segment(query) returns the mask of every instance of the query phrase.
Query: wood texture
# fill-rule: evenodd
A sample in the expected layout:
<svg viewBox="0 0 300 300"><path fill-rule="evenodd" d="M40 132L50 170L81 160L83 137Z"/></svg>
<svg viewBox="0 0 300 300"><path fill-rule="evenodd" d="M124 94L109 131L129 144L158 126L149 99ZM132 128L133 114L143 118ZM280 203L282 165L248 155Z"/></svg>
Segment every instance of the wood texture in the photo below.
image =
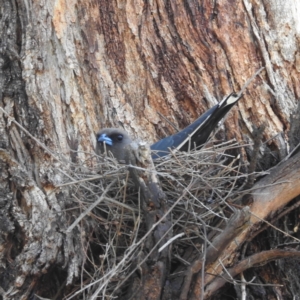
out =
<svg viewBox="0 0 300 300"><path fill-rule="evenodd" d="M219 140L233 138L250 144L249 148L240 150L241 160L246 170L252 152L253 126L266 125L258 159L260 165L274 166L289 153L288 135L291 114L295 111L300 94L299 15L300 8L297 1L263 0L222 0L218 1L140 0L66 0L48 1L0 0L0 224L1 295L9 299L32 299L41 281L47 282L47 275L54 265L61 271L55 280L70 285L80 277L81 267L85 264L86 236L91 235L94 224L68 231L74 216L67 214L70 194L61 190L67 170L73 170L76 163L81 165L78 172L84 173L86 166L93 167L96 159L88 159L95 148L95 134L101 127L123 127L133 136L151 143L175 132L169 121L177 128L182 129L232 91L239 91L243 85L262 65L266 69L253 83L237 106L229 114L218 135ZM295 155L257 183L251 207L251 226L237 237L220 258L226 267L234 263L240 244L245 241L250 231L260 224L261 220L280 210L299 194L299 155ZM205 270L211 274L222 270L217 260ZM204 283L213 285L214 276L206 275ZM159 274L162 266L158 263L152 272ZM54 297L57 291L49 285ZM70 176L69 181L78 180ZM199 291L188 291L199 295Z"/></svg>

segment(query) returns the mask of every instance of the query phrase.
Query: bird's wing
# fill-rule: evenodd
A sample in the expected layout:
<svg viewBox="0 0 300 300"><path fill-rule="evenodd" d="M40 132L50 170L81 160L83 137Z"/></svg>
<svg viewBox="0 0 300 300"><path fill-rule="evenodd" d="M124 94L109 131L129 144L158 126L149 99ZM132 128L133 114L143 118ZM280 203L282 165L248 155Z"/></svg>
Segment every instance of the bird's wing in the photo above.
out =
<svg viewBox="0 0 300 300"><path fill-rule="evenodd" d="M169 149L177 149L183 151L187 151L190 149L203 145L207 140L211 133L216 127L219 121L223 118L236 102L240 99L241 95L237 95L232 93L218 104L213 107L200 116L197 120L187 127L181 131L171 136L165 138L157 142L151 146L151 150L156 150L152 157L155 158L167 155L169 153Z"/></svg>

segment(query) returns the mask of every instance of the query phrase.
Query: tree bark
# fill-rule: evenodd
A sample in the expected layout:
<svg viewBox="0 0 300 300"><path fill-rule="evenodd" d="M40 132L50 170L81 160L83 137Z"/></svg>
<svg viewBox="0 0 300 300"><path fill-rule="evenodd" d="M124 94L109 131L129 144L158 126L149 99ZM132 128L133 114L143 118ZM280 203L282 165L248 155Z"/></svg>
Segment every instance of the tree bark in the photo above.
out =
<svg viewBox="0 0 300 300"><path fill-rule="evenodd" d="M115 291L93 286L90 290L83 282L102 280L113 282L120 280L104 270L105 263L115 266L121 261L138 265L142 257L129 251L114 261L104 262L102 250L111 251L113 242L107 232L114 228L128 230L124 236L137 234L132 240L138 239L138 222L120 222L115 207L122 210L120 219L128 213L136 214L135 202L114 201L119 193L102 178L116 175L116 184L127 192L127 201L134 192L122 183L127 181L122 168L112 162L110 171L94 157L95 134L101 127L123 127L135 138L145 140L150 144L185 127L231 92L240 90L244 84L260 67L265 66L265 70L253 81L236 107L229 113L216 138L220 141L234 138L249 145L232 151L235 156L239 152L243 171L247 172L248 164L253 154L254 127L265 126L262 143L257 156L257 170L266 170L278 164L290 152L289 139L297 140L297 132L288 137L291 121L290 115L295 111L300 94L299 17L300 8L297 1L250 0L190 1L167 0L147 1L138 0L46 1L0 0L0 234L0 293L4 299L33 299L35 295L59 299L80 295L90 297L113 297ZM241 233L236 233L234 240L214 261L205 267L205 278L198 272L193 273L191 284L185 287L186 294L199 296L203 291L198 283L204 279L208 290L201 296L206 299L222 285L213 276L223 272L218 259L224 260L223 265L230 268L237 261L241 248L265 219L275 217L277 213L284 211L292 200L299 195L299 154L295 154L257 182L251 195L252 199L250 225ZM170 273L178 267L171 265L163 277L158 295L164 299L171 299L173 286L176 296L182 285L175 284ZM95 188L100 195L99 203L107 202L114 207L107 211L102 205L96 220L93 216L95 209L90 209L88 216L79 216L93 204L82 201ZM185 269L201 259L196 255L180 267ZM119 297L126 295L126 289L123 285ZM136 241L134 251L143 244ZM152 272L159 271L158 262ZM84 182L94 180L87 187ZM182 283L188 273L180 277ZM139 212L138 220L144 217ZM117 171L122 173L120 180Z"/></svg>

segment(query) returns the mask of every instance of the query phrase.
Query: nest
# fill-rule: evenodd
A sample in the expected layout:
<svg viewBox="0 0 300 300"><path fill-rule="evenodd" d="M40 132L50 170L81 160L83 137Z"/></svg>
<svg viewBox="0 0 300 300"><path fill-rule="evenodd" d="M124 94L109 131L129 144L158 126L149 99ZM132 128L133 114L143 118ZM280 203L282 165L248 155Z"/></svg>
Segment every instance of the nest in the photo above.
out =
<svg viewBox="0 0 300 300"><path fill-rule="evenodd" d="M61 185L61 189L68 189L69 200L65 204L69 222L69 231L80 226L80 243L84 256L80 279L77 283L77 287L70 287L69 299L80 297L84 294L87 299L93 298L110 299L123 296L126 292L129 278L138 270L141 263L147 259L142 253L147 234L145 223L145 217L141 208L141 198L129 175L127 166L118 164L112 157L97 157L97 163L94 167L87 170L86 167L76 166L70 175L78 181L70 183L70 178L66 176L66 185ZM196 151L186 152L179 152L175 155L155 160L155 166L162 188L166 195L169 211L172 216L172 232L170 260L170 276L175 276L189 266L194 257L203 251L211 242L214 237L222 231L234 210L234 204L241 195L237 188L247 175L240 173L241 166L238 158L228 154L228 150L236 149L240 147L234 140L218 146L207 147ZM68 281L69 285L73 279L69 275ZM90 158L95 162L95 157Z"/></svg>

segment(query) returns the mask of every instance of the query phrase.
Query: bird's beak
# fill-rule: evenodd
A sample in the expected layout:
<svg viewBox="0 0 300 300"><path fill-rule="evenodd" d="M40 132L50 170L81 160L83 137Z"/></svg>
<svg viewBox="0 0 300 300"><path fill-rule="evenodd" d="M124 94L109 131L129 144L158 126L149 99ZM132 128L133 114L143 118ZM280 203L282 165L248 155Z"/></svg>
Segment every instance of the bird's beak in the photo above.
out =
<svg viewBox="0 0 300 300"><path fill-rule="evenodd" d="M98 142L105 142L103 143L110 145L111 147L113 143L111 138L110 138L105 134L103 134L98 137Z"/></svg>

